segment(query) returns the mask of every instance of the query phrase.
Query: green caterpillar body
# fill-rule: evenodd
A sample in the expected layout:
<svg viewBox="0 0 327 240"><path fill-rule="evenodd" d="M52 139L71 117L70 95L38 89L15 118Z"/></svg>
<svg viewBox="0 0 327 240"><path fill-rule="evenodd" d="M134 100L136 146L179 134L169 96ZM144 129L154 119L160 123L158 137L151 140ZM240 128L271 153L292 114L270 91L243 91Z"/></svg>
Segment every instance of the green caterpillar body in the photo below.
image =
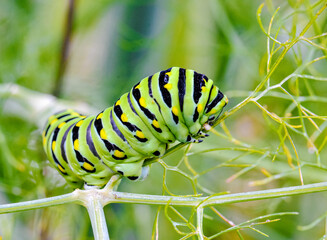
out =
<svg viewBox="0 0 327 240"><path fill-rule="evenodd" d="M44 149L51 163L73 187L81 187L83 183L102 187L107 183L112 175L119 173L133 180L140 177L144 160L157 156L161 156L167 151L168 144L177 141L182 142L200 142L203 137L208 136L202 132L205 124L212 125L218 118L223 108L227 104L228 100L213 83L213 81L204 75L188 69L174 67L145 78L135 85L131 91L122 95L114 105L94 116L83 116L71 110L67 110L51 116L42 134Z"/></svg>

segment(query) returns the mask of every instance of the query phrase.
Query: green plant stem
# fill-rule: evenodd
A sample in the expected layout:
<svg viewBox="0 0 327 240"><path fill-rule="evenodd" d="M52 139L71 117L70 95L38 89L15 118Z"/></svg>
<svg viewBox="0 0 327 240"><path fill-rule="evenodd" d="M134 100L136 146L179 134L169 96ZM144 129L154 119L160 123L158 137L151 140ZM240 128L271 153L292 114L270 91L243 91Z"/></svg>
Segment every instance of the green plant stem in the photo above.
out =
<svg viewBox="0 0 327 240"><path fill-rule="evenodd" d="M90 217L94 234L95 240L105 239L109 239L109 235L103 210L104 206L111 203L131 203L157 205L175 205L182 206L197 207L197 234L200 239L204 239L202 230L203 222L203 208L214 205L223 204L244 202L264 199L268 199L303 194L318 192L327 191L327 182L290 187L259 191L220 195L214 195L209 197L167 196L141 194L118 192L113 190L120 180L120 176L115 176L113 180L109 182L107 186L103 189L75 190L74 192L54 197L17 203L0 205L0 214L34 209L59 205L66 203L76 203L86 207Z"/></svg>
<svg viewBox="0 0 327 240"><path fill-rule="evenodd" d="M166 196L150 195L129 193L119 192L112 192L110 197L105 200L107 204L112 203L135 203L142 204L163 205L170 204L168 205L191 206L196 206L201 203L203 207L221 204L234 203L244 202L258 200L274 198L296 195L318 192L327 191L327 182L320 183L298 186L290 187L259 191L248 192L242 193L228 194L216 196L206 197L186 197Z"/></svg>
<svg viewBox="0 0 327 240"><path fill-rule="evenodd" d="M203 207L201 206L200 205L197 209L197 229L198 239L202 240L204 239L203 228Z"/></svg>
<svg viewBox="0 0 327 240"><path fill-rule="evenodd" d="M252 101L251 100L265 85L279 65L280 63L284 58L287 52L300 40L301 40L304 35L312 25L315 21L325 9L327 6L327 4L326 4L322 6L322 7L310 20L306 26L305 26L301 32L296 38L289 42L288 41L283 44L284 48L282 52L278 57L274 63L271 68L267 73L264 79L258 84L256 88L251 94L251 95L246 98L241 102L231 109L223 114L213 126L214 127L216 126L225 119L230 116L243 107L248 103ZM259 8L259 15L263 5L262 4ZM259 23L259 25L261 21L260 19Z"/></svg>
<svg viewBox="0 0 327 240"><path fill-rule="evenodd" d="M115 174L117 175L113 175L107 184L103 189L92 188L85 190L80 190L78 189L74 191L75 195L78 199L80 204L87 208L87 209L91 222L95 240L109 240L109 234L104 213L103 208L106 204L104 200L106 196L111 196L111 192L113 192L115 188L119 185L121 179L121 175Z"/></svg>
<svg viewBox="0 0 327 240"><path fill-rule="evenodd" d="M102 204L101 199L97 198L97 195L90 195L89 199L86 204L85 206L87 209L91 222L95 240L109 240L109 235L105 217Z"/></svg>
<svg viewBox="0 0 327 240"><path fill-rule="evenodd" d="M0 214L34 209L60 205L66 203L78 203L88 208L88 202L96 200L100 202L102 206L112 203L131 203L140 204L163 205L192 206L197 207L200 203L202 207L205 207L221 204L236 203L258 200L276 198L311 193L327 191L327 182L323 182L321 183L311 184L267 190L220 195L216 195L208 197L170 196L153 195L130 193L112 191L107 189L76 190L72 193L54 197L24 202L0 205Z"/></svg>
<svg viewBox="0 0 327 240"><path fill-rule="evenodd" d="M69 203L77 203L78 201L75 196L75 192L71 193L53 197L34 200L29 201L10 204L6 204L0 205L0 214L6 213L17 212L28 210L36 209L53 206Z"/></svg>

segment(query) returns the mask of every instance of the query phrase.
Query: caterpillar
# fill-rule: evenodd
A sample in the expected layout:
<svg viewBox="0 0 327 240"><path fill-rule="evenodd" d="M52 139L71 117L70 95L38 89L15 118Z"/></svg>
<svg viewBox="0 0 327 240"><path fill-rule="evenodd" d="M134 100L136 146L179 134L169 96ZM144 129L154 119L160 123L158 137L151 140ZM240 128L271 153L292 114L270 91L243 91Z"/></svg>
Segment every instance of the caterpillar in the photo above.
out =
<svg viewBox="0 0 327 240"><path fill-rule="evenodd" d="M44 149L50 162L72 187L79 188L84 184L101 187L105 185L113 174L120 174L132 180L136 180L141 176L144 160L149 158L162 156L168 148L168 144L174 143L176 139L180 142L201 142L203 138L207 136L203 131L206 124L212 125L218 118L224 107L228 103L228 99L208 77L193 70L176 67L172 67L166 70L158 72L142 80L133 87L130 92L124 94L116 101L114 105L93 116L84 116L72 110L66 110L50 116L42 134Z"/></svg>

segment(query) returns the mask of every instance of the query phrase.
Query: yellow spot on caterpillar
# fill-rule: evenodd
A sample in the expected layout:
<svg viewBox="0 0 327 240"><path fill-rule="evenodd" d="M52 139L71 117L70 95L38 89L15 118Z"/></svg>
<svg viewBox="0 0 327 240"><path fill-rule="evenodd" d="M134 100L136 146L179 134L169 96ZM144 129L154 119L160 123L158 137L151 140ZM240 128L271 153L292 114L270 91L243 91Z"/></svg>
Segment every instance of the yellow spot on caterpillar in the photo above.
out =
<svg viewBox="0 0 327 240"><path fill-rule="evenodd" d="M127 122L128 120L127 116L124 112L121 116L121 120L124 122Z"/></svg>
<svg viewBox="0 0 327 240"><path fill-rule="evenodd" d="M56 118L54 119L50 122L50 126L51 125L57 121L59 120Z"/></svg>
<svg viewBox="0 0 327 240"><path fill-rule="evenodd" d="M154 120L153 119L152 124L154 127L159 128L160 127L158 121L156 120Z"/></svg>
<svg viewBox="0 0 327 240"><path fill-rule="evenodd" d="M107 139L107 136L104 130L105 129L101 129L100 133L100 137L103 139Z"/></svg>
<svg viewBox="0 0 327 240"><path fill-rule="evenodd" d="M116 106L121 104L121 100L119 100L121 99L117 100L116 105L115 103Z"/></svg>
<svg viewBox="0 0 327 240"><path fill-rule="evenodd" d="M59 124L58 128L60 128L65 125L66 122L61 122L63 123Z"/></svg>
<svg viewBox="0 0 327 240"><path fill-rule="evenodd" d="M200 114L203 110L203 106L200 102L200 104L198 104L197 109L197 110Z"/></svg>
<svg viewBox="0 0 327 240"><path fill-rule="evenodd" d="M56 141L53 141L52 144L52 151L54 151L56 145Z"/></svg>
<svg viewBox="0 0 327 240"><path fill-rule="evenodd" d="M172 73L173 72L167 72L166 75L168 75L170 77Z"/></svg>
<svg viewBox="0 0 327 240"><path fill-rule="evenodd" d="M100 113L97 117L96 120L97 118L97 120L102 118L103 114L104 113Z"/></svg>
<svg viewBox="0 0 327 240"><path fill-rule="evenodd" d="M205 78L201 79L205 82L206 82L206 79Z"/></svg>
<svg viewBox="0 0 327 240"><path fill-rule="evenodd" d="M145 138L145 136L144 136L143 132L142 132L138 130L136 132L136 136L140 138Z"/></svg>
<svg viewBox="0 0 327 240"><path fill-rule="evenodd" d="M75 150L79 150L79 141L77 138L74 142L74 148Z"/></svg>
<svg viewBox="0 0 327 240"><path fill-rule="evenodd" d="M80 127L83 122L83 120L79 120L81 121L77 122L76 126L79 127Z"/></svg>
<svg viewBox="0 0 327 240"><path fill-rule="evenodd" d="M216 109L212 109L209 113L209 115L211 115L217 113L217 110Z"/></svg>
<svg viewBox="0 0 327 240"><path fill-rule="evenodd" d="M139 89L140 88L140 84L137 84L135 87L135 89Z"/></svg>
<svg viewBox="0 0 327 240"><path fill-rule="evenodd" d="M84 115L80 115L81 118L86 118L86 116Z"/></svg>
<svg viewBox="0 0 327 240"><path fill-rule="evenodd" d="M113 155L117 157L118 158L123 158L125 156L124 152L117 150L115 150Z"/></svg>
<svg viewBox="0 0 327 240"><path fill-rule="evenodd" d="M179 112L176 106L173 106L172 109L173 114L176 116L178 116L178 112Z"/></svg>
<svg viewBox="0 0 327 240"><path fill-rule="evenodd" d="M202 92L205 92L206 91L206 87L204 86L201 87Z"/></svg>
<svg viewBox="0 0 327 240"><path fill-rule="evenodd" d="M171 90L172 88L172 84L170 83L165 84L164 86L167 90Z"/></svg>
<svg viewBox="0 0 327 240"><path fill-rule="evenodd" d="M43 137L43 145L47 144L46 143L46 139L47 138Z"/></svg>
<svg viewBox="0 0 327 240"><path fill-rule="evenodd" d="M59 165L57 165L59 170L63 173L67 173L66 172L62 166L58 164Z"/></svg>
<svg viewBox="0 0 327 240"><path fill-rule="evenodd" d="M146 102L144 97L141 97L139 100L140 105L145 108L146 106Z"/></svg>
<svg viewBox="0 0 327 240"><path fill-rule="evenodd" d="M94 169L94 168L90 163L86 162L83 163L83 168L89 171L93 171Z"/></svg>

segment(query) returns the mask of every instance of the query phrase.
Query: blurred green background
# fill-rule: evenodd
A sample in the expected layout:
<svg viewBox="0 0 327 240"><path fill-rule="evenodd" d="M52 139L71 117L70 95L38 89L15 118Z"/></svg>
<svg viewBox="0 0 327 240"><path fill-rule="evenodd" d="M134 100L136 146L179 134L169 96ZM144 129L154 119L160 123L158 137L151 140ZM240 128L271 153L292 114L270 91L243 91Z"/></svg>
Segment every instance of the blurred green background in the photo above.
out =
<svg viewBox="0 0 327 240"><path fill-rule="evenodd" d="M16 0L12 1L0 1L0 83L14 83L40 93L52 94L56 92L59 97L74 102L85 102L99 110L106 108L141 79L156 72L174 66L189 68L205 74L212 79L230 99L228 110L245 98L266 75L267 53L267 38L258 25L256 13L260 3L265 3L261 18L266 29L275 10L280 7L272 31L272 37L278 32L278 40L282 42L295 37L325 2L304 0L274 1L248 0L244 1L210 0L201 1L189 0L130 0L116 1L104 0L75 2L73 27L66 68L60 82L58 77L69 0L49 1ZM190 155L187 159L200 176L196 181L170 170L157 163L152 165L149 177L143 182L122 181L119 191L155 194L168 194L163 188L163 171L167 170L166 182L170 192L174 194L216 193L228 191L241 192L297 185L302 184L296 165L300 164L305 184L326 181L326 118L327 114L326 105L327 82L293 78L282 87L296 99L293 103L285 98L283 88L259 101L261 105L280 117L302 115L298 112L299 106L321 117L313 120L294 119L286 120L288 124L301 125L299 132L288 130L298 153L298 161L291 142L284 138L285 130L252 102L226 120L223 126L215 128L226 137L212 135L201 144L192 147L192 153L214 148L240 146L235 140L242 141L248 149L269 149L271 153L264 157L260 154L229 150ZM34 123L20 117L5 113L5 106L10 96L0 97L0 203L16 202L58 195L71 191L54 170L49 167L41 145L40 129ZM324 217L312 228L303 232L297 227L312 223L326 212L326 194L320 193L281 199L267 200L216 207L219 212L236 224L269 213L288 211L299 211L299 215L285 216L279 221L257 227L274 239L320 239L325 234ZM74 204L0 216L0 235L5 239L93 239L91 226L85 209ZM114 204L105 208L111 239L150 239L158 207L127 204ZM327 40L326 35L314 40L322 49L307 42L297 43L283 60L270 80L270 84L276 84L304 63L326 55ZM229 227L228 223L207 208L204 233L209 236ZM159 222L159 239L178 239L184 236L177 233L161 208ZM184 171L192 179L194 173L187 166L183 149L163 160L169 165L175 165L182 160L179 172ZM315 64L299 72L326 79L327 73L327 59L321 59ZM325 10L308 32L308 37L323 34L327 29ZM240 231L245 239L266 239L266 237L249 229ZM240 239L235 231L213 239ZM191 208L177 208L186 219L191 218ZM184 222L170 210L168 215L176 221ZM201 172L220 164L226 164L206 172ZM301 100L298 96L311 97L309 101ZM188 227L180 227L181 231L189 232ZM314 147L308 139L314 139Z"/></svg>

